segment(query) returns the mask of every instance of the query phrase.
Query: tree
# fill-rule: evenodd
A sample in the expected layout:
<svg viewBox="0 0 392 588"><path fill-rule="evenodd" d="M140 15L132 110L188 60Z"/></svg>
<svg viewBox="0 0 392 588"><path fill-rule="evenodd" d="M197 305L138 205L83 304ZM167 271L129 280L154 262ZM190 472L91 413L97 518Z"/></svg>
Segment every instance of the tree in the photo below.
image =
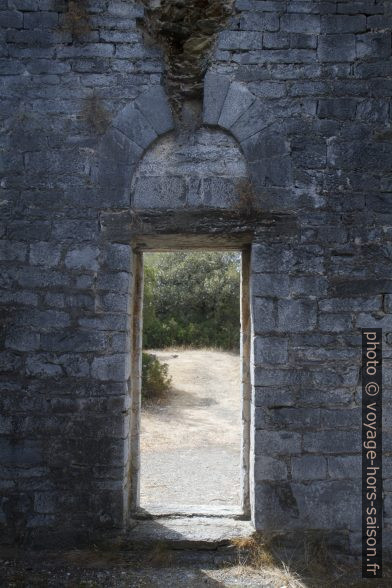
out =
<svg viewBox="0 0 392 588"><path fill-rule="evenodd" d="M240 257L239 253L217 252L186 252L145 254L144 329L144 348L159 348L178 345L190 345L194 347L209 346L230 349L239 348L240 309L239 304L240 280Z"/></svg>

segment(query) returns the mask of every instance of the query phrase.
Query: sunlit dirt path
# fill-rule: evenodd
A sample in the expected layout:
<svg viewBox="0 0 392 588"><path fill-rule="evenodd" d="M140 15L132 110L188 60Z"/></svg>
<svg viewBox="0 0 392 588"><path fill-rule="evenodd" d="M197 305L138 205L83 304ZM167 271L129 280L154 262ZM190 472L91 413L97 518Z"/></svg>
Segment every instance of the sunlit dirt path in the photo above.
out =
<svg viewBox="0 0 392 588"><path fill-rule="evenodd" d="M160 361L168 364L173 386L173 390L166 401L143 408L141 424L141 506L148 509L149 505L177 509L183 506L203 505L211 507L225 505L239 505L241 424L240 417L240 356L229 352L198 350L171 350L167 351L153 351Z"/></svg>

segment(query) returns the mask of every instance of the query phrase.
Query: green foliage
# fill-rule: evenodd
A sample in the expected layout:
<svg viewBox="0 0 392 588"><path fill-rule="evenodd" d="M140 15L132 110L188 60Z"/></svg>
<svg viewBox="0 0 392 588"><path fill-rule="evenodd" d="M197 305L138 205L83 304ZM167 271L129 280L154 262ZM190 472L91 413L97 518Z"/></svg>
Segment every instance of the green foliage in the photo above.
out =
<svg viewBox="0 0 392 588"><path fill-rule="evenodd" d="M239 299L240 295L240 257L238 253L196 252L145 254L144 328L144 348L162 348L170 346L187 345L194 347L216 347L226 349L236 349L239 345L240 313Z"/></svg>
<svg viewBox="0 0 392 588"><path fill-rule="evenodd" d="M155 355L142 352L142 400L148 400L161 397L165 395L165 393L169 391L171 386L171 378L168 374L168 365L160 362Z"/></svg>

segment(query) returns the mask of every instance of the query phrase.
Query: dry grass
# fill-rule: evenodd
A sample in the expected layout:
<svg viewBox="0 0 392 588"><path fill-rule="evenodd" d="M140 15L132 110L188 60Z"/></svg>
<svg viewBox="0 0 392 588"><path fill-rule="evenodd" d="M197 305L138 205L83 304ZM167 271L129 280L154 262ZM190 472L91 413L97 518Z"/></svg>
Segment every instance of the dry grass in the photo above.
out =
<svg viewBox="0 0 392 588"><path fill-rule="evenodd" d="M279 538L273 536L269 537L256 533L248 538L238 539L233 542L238 551L238 563L245 571L250 568L262 573L265 580L271 583L275 588L308 588L315 586L319 588L336 585L336 576L332 576L331 571L337 571L337 566L327 548L322 536L309 534L301 545L298 554L292 554L282 559L281 554L278 558L277 553L283 554L279 544Z"/></svg>
<svg viewBox="0 0 392 588"><path fill-rule="evenodd" d="M238 565L236 571L238 575L245 577L253 571L259 573L263 581L276 588L357 588L374 585L374 580L366 580L361 578L361 562L354 558L346 557L342 554L329 548L325 539L325 535L320 531L308 531L298 539L295 550L288 550L283 547L284 535L267 536L257 533L248 538L234 540L233 545L238 549ZM389 562L384 562L383 580L377 580L377 587L392 586L392 569Z"/></svg>

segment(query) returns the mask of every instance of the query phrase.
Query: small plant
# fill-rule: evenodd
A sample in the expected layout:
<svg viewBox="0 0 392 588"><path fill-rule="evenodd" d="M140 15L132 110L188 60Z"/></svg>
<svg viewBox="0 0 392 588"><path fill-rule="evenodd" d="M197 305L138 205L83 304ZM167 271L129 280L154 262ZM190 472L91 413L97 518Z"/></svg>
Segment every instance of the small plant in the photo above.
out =
<svg viewBox="0 0 392 588"><path fill-rule="evenodd" d="M78 38L90 32L91 28L89 18L89 14L87 10L87 4L88 0L68 0L68 9L64 18L63 29L71 33L73 38L79 39Z"/></svg>
<svg viewBox="0 0 392 588"><path fill-rule="evenodd" d="M90 127L92 127L97 134L103 134L106 130L109 124L110 120L109 114L103 105L100 97L96 94L93 94L86 99L86 100L82 115L84 119Z"/></svg>
<svg viewBox="0 0 392 588"><path fill-rule="evenodd" d="M143 352L142 355L142 400L152 400L159 399L165 396L171 388L171 378L168 373L168 364L162 364L155 355Z"/></svg>

